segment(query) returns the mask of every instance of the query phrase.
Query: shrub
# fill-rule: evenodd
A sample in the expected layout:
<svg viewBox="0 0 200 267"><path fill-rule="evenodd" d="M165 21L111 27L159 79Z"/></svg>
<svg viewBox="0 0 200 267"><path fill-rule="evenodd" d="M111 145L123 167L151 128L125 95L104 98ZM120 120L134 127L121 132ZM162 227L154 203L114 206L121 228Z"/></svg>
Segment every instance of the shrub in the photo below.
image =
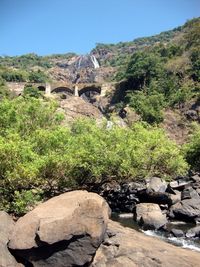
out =
<svg viewBox="0 0 200 267"><path fill-rule="evenodd" d="M27 96L36 98L40 98L42 95L42 94L39 90L39 89L31 85L27 85L24 87L23 96Z"/></svg>
<svg viewBox="0 0 200 267"><path fill-rule="evenodd" d="M200 130L199 126L198 126L192 135L189 141L184 147L184 151L187 162L189 163L194 170L199 171L200 171Z"/></svg>
<svg viewBox="0 0 200 267"><path fill-rule="evenodd" d="M43 71L39 70L38 71L34 71L30 72L29 77L30 82L40 83L44 83L48 81L48 77Z"/></svg>
<svg viewBox="0 0 200 267"><path fill-rule="evenodd" d="M134 108L136 112L140 114L143 120L151 124L154 123L158 123L162 122L163 118L162 110L165 104L164 101L164 97L162 94L158 93L152 93L148 95L147 93L143 92L139 92L135 93L131 93L127 95L127 101L130 106Z"/></svg>
<svg viewBox="0 0 200 267"><path fill-rule="evenodd" d="M11 204L11 208L13 212L20 216L24 215L26 213L36 206L42 199L42 195L43 191L42 190L38 190L34 189L36 190L29 190L15 191L14 193L13 200Z"/></svg>
<svg viewBox="0 0 200 267"><path fill-rule="evenodd" d="M55 103L45 101L41 99L19 97L19 98L11 100L3 100L0 104L0 110L1 114L0 121L0 159L1 163L0 168L0 190L1 206L10 211L17 213L24 213L34 200L33 189L38 188L44 191L44 195L51 192L61 192L70 187L75 188L89 184L100 183L105 180L116 180L121 181L129 179L142 179L147 176L158 175L166 178L185 173L188 167L182 156L178 147L165 136L164 132L156 127L149 126L142 123L137 123L131 128L122 128L114 125L111 129L107 129L106 124L97 125L94 120L77 120L67 127L60 126L60 119L55 112L56 107Z"/></svg>

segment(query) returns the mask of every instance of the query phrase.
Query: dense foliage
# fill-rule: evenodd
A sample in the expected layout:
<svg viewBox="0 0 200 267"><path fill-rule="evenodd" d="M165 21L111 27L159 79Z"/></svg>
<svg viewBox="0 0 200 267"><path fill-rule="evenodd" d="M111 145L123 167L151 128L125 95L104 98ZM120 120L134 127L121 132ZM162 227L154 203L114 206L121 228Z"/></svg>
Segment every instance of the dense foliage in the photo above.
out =
<svg viewBox="0 0 200 267"><path fill-rule="evenodd" d="M169 178L175 175L185 173L188 167L178 148L173 142L169 141L162 130L140 123L136 124L130 128L122 128L115 126L111 129L107 129L105 122L100 127L92 120L79 120L66 127L59 125L63 118L63 114L55 112L57 107L56 103L50 101L33 98L26 96L25 98L21 97L10 100L4 100L0 102L0 110L1 114L0 121L0 181L1 207L19 213L24 212L27 205L31 205L36 200L40 198L42 194L50 193L55 190L63 191L68 186L75 188L92 183L99 183L106 180L113 179L119 180L130 179L142 179L147 176L156 175Z"/></svg>
<svg viewBox="0 0 200 267"><path fill-rule="evenodd" d="M200 128L198 124L195 128L194 132L191 136L189 141L184 147L185 156L188 162L192 167L194 170L199 171L200 171Z"/></svg>

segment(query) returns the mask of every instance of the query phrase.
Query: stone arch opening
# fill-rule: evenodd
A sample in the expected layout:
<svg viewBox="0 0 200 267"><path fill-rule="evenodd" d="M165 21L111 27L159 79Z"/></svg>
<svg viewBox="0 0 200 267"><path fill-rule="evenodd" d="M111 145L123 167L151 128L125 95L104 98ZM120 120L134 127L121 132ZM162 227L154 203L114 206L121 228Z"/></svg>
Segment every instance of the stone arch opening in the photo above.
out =
<svg viewBox="0 0 200 267"><path fill-rule="evenodd" d="M93 104L94 103L97 101L97 97L101 94L101 87L99 86L91 86L89 87L85 87L80 90L79 91L78 93L80 97L81 97L88 102Z"/></svg>
<svg viewBox="0 0 200 267"><path fill-rule="evenodd" d="M66 99L68 96L72 96L74 94L74 90L71 89L67 87L56 87L58 88L54 88L51 92L51 93L58 94L60 95L62 99Z"/></svg>
<svg viewBox="0 0 200 267"><path fill-rule="evenodd" d="M45 92L46 89L45 86L39 86L37 87L40 92Z"/></svg>

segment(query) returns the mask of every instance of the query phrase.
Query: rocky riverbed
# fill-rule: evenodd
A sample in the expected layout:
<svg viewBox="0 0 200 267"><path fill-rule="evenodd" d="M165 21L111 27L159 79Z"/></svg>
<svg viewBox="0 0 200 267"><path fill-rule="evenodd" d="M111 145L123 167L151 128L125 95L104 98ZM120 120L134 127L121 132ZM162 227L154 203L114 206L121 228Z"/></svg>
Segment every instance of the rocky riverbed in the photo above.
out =
<svg viewBox="0 0 200 267"><path fill-rule="evenodd" d="M41 204L14 223L10 216L4 212L0 212L0 267L20 267L24 266L29 267L64 267L80 266L103 267L112 267L142 266L147 267L168 266L185 267L198 266L200 259L200 253L179 248L165 242L154 237L149 237L138 231L121 226L119 223L111 221L109 218L111 211L106 201L100 196L94 193L79 190L62 194L47 201ZM142 212L147 210L152 206L147 205L143 207L141 205L137 214L138 218L145 217ZM159 206L152 212L155 214L165 222L166 218L158 208ZM159 221L155 225L159 225Z"/></svg>
<svg viewBox="0 0 200 267"><path fill-rule="evenodd" d="M198 173L182 177L178 177L174 180L170 182L164 181L158 177L154 177L144 180L141 182L117 183L115 182L103 184L98 192L102 196L107 200L113 212L117 214L129 213L129 220L133 221L128 226L132 228L136 228L142 230L147 234L156 235L175 244L199 250L200 248L199 240L200 234L200 226L198 225L200 220L200 177ZM127 219L119 215L117 220L126 225Z"/></svg>

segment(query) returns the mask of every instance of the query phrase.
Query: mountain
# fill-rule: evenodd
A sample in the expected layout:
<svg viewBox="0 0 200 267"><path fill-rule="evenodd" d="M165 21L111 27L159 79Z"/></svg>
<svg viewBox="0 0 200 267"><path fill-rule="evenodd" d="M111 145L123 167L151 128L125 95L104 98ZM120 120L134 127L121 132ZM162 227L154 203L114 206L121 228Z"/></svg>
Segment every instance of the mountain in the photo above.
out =
<svg viewBox="0 0 200 267"><path fill-rule="evenodd" d="M46 56L39 56L35 54L30 54L14 57L5 56L0 58L0 93L4 91L5 82L43 83L47 81L60 81L77 84L88 83L94 83L117 82L117 85L112 88L100 101L96 97L96 102L89 99L93 94L84 94L85 100L94 104L106 113L107 118L111 118L115 114L120 115L123 119L127 119L127 110L134 112L131 121L136 117L150 124L159 124L168 131L170 136L178 142L184 142L190 131L190 125L191 121L200 122L200 18L195 18L186 22L183 26L149 37L139 38L129 42L121 42L117 44L97 44L95 48L87 55L78 55L74 53L61 54L57 54Z"/></svg>
<svg viewBox="0 0 200 267"><path fill-rule="evenodd" d="M117 72L125 69L132 55L138 51L140 51L160 45L165 46L171 43L180 45L184 41L184 37L187 32L191 30L191 24L199 23L199 18L197 18L188 22L184 25L172 30L166 31L154 36L149 37L139 38L129 42L121 42L117 44L97 44L90 54L81 56L74 53L61 54L57 54L46 56L39 56L34 53L20 56L12 57L6 56L0 57L0 75L7 81L42 81L46 79L61 81L74 82L77 78L77 74L79 77L79 82L97 82L110 81L114 79ZM96 69L91 59L92 57L100 67ZM6 75L7 71L11 74Z"/></svg>

